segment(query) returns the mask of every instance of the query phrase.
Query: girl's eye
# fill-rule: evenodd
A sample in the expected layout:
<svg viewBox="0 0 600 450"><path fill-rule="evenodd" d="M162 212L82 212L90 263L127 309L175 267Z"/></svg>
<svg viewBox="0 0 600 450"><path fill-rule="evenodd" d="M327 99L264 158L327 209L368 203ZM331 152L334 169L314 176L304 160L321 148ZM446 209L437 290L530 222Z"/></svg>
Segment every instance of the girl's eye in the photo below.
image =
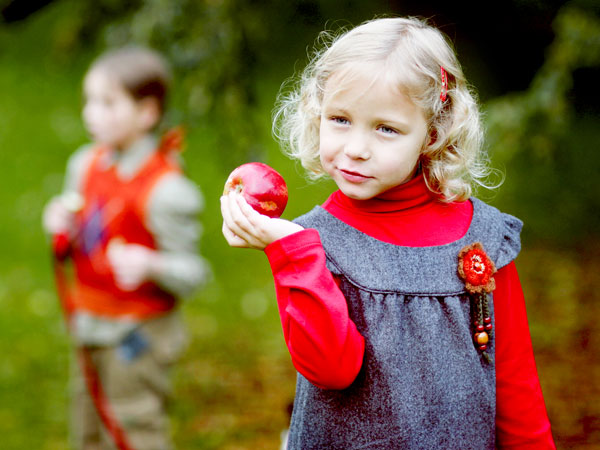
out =
<svg viewBox="0 0 600 450"><path fill-rule="evenodd" d="M343 125L349 124L349 122L347 118L336 116L334 116L329 119L335 123Z"/></svg>
<svg viewBox="0 0 600 450"><path fill-rule="evenodd" d="M397 130L388 126L382 125L377 128L383 133L386 134L397 134L398 132Z"/></svg>

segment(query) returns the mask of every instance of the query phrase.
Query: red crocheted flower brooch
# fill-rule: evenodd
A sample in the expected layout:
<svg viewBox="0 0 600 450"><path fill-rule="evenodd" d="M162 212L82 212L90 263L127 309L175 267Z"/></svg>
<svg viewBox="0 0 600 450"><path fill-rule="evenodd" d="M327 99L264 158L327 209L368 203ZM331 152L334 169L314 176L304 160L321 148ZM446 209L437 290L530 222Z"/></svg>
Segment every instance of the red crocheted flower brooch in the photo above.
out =
<svg viewBox="0 0 600 450"><path fill-rule="evenodd" d="M482 354L485 359L489 364L493 361L486 351L490 345L492 336L493 322L487 295L495 289L495 281L493 276L496 271L496 267L485 251L481 243L476 242L472 244L464 247L458 254L458 274L463 281L471 299L471 304L473 335L474 344Z"/></svg>
<svg viewBox="0 0 600 450"><path fill-rule="evenodd" d="M495 288L495 281L492 275L496 272L496 268L494 264L485 252L481 243L477 242L464 247L459 253L458 257L459 261L458 268L458 273L460 277L465 283L466 290L472 294L491 293Z"/></svg>

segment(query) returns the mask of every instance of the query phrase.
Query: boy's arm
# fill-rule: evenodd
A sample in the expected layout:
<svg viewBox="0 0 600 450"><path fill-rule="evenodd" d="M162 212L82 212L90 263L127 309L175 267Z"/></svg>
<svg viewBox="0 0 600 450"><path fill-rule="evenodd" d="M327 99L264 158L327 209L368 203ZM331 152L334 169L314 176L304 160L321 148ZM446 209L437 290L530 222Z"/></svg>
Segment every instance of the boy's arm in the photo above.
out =
<svg viewBox="0 0 600 450"><path fill-rule="evenodd" d="M94 148L92 144L90 144L82 147L74 153L72 154L67 163L67 167L63 185L63 193L80 192L82 188L83 179L90 165L93 158L94 152L93 153Z"/></svg>
<svg viewBox="0 0 600 450"><path fill-rule="evenodd" d="M504 449L534 450L555 449L554 443L537 372L526 313L524 297L515 264L513 262L498 271L495 277L497 287L494 293L495 331L496 342L497 434L497 448Z"/></svg>
<svg viewBox="0 0 600 450"><path fill-rule="evenodd" d="M301 374L317 387L329 389L344 389L354 381L362 366L365 346L364 339L350 318L346 300L325 264L326 259L318 232L313 229L306 229L274 242L265 249L274 277L278 304L283 330L284 337L294 365Z"/></svg>
<svg viewBox="0 0 600 450"><path fill-rule="evenodd" d="M58 195L53 197L45 206L42 217L43 228L49 234L65 233L70 234L74 232L74 210L77 208L68 204L73 204L73 199L79 202L79 193L81 192L83 179L88 169L93 157L93 145L86 145L71 155L67 163L62 192Z"/></svg>
<svg viewBox="0 0 600 450"><path fill-rule="evenodd" d="M198 217L203 208L203 201L200 191L191 181L179 174L173 174L163 178L153 191L149 200L146 219L148 228L154 236L158 247L158 268L154 272L152 278L162 286L178 296L184 296L188 295L201 285L208 277L210 273L209 265L199 254L199 241L201 233L201 225Z"/></svg>

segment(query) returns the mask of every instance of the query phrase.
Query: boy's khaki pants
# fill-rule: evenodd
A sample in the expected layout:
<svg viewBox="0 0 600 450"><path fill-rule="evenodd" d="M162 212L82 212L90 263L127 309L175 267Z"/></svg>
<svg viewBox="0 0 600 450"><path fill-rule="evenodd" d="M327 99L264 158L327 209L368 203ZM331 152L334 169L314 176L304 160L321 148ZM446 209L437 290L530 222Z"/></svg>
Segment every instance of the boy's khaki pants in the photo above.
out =
<svg viewBox="0 0 600 450"><path fill-rule="evenodd" d="M172 449L167 411L167 404L171 396L170 369L179 357L185 345L185 336L179 314L171 313L160 318L149 321L140 326L129 339L130 343L114 347L86 347L85 351L89 352L90 358L94 363L108 405L131 447L136 450L165 450ZM107 433L97 413L83 378L79 362L75 361L72 365L73 378L72 433L74 448L85 450L111 450L116 449L111 438Z"/></svg>

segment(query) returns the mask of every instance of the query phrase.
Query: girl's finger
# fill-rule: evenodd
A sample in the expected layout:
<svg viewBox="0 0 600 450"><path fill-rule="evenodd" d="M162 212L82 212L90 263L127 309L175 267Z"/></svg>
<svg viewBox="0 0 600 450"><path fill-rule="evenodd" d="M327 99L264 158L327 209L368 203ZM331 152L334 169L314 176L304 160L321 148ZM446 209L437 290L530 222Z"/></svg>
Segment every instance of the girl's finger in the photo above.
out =
<svg viewBox="0 0 600 450"><path fill-rule="evenodd" d="M244 216L245 229L251 234L254 242L257 247L264 248L267 243L265 239L269 233L267 230L271 227L272 219L258 212L252 208L242 196L238 194L234 198L240 211Z"/></svg>
<svg viewBox="0 0 600 450"><path fill-rule="evenodd" d="M222 232L226 240L230 246L235 247L242 248L246 248L250 245L244 240L232 232L226 224L224 223L222 228Z"/></svg>
<svg viewBox="0 0 600 450"><path fill-rule="evenodd" d="M223 219L223 224L222 231L224 236L230 245L232 245L240 239L238 235L234 230L237 226L232 218L231 213L231 208L229 204L229 198L226 196L222 196L220 200L221 206L221 211Z"/></svg>
<svg viewBox="0 0 600 450"><path fill-rule="evenodd" d="M243 196L238 194L239 195L234 195L234 199L238 206L240 210L244 215L250 224L255 225L260 221L263 216L251 207L244 198Z"/></svg>
<svg viewBox="0 0 600 450"><path fill-rule="evenodd" d="M223 234L230 245L236 247L240 247L261 248L260 243L256 238L253 232L253 226L248 220L245 214L241 209L235 198L235 194L230 194L221 198L222 213L224 221L223 230Z"/></svg>
<svg viewBox="0 0 600 450"><path fill-rule="evenodd" d="M233 197L233 194L229 194L223 198L222 211L224 221L232 232L236 235L242 238L247 238L247 231L250 226L247 220Z"/></svg>

